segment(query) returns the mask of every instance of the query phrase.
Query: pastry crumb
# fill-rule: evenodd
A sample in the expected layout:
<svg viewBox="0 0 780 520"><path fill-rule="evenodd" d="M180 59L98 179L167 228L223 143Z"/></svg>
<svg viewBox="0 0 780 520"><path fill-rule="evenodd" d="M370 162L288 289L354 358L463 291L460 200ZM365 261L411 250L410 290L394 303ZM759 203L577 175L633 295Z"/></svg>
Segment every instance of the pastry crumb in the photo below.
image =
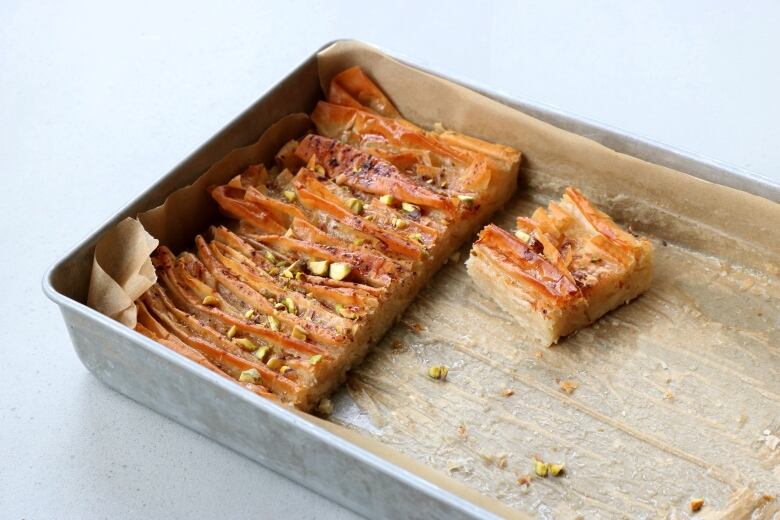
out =
<svg viewBox="0 0 780 520"><path fill-rule="evenodd" d="M412 331L418 334L425 330L425 328L421 323L417 322L404 322L405 325Z"/></svg>
<svg viewBox="0 0 780 520"><path fill-rule="evenodd" d="M501 395L504 397L509 397L513 395L515 393L513 389L509 388L502 390Z"/></svg>
<svg viewBox="0 0 780 520"><path fill-rule="evenodd" d="M692 512L697 512L703 507L704 503L704 499L702 498L693 498L690 502L690 508Z"/></svg>
<svg viewBox="0 0 780 520"><path fill-rule="evenodd" d="M558 384L561 390L568 394L572 394L578 387L579 385L576 381L570 380L558 380Z"/></svg>

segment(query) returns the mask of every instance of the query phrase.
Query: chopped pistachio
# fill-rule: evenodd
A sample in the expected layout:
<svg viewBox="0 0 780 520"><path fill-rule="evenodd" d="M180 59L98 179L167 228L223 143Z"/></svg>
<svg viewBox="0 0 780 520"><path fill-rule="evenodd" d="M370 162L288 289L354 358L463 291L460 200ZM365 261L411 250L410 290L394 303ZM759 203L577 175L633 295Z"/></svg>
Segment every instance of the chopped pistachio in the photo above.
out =
<svg viewBox="0 0 780 520"><path fill-rule="evenodd" d="M457 197L465 206L469 207L473 206L475 201L475 197L470 195L458 195Z"/></svg>
<svg viewBox="0 0 780 520"><path fill-rule="evenodd" d="M286 297L283 299L283 303L289 313L295 314L297 310L295 303L291 297Z"/></svg>
<svg viewBox="0 0 780 520"><path fill-rule="evenodd" d="M307 265L308 269L312 274L320 276L324 275L328 272L329 264L328 260L308 260Z"/></svg>
<svg viewBox="0 0 780 520"><path fill-rule="evenodd" d="M318 412L325 415L329 415L333 412L334 408L331 400L327 398L323 398L320 402L317 407Z"/></svg>
<svg viewBox="0 0 780 520"><path fill-rule="evenodd" d="M237 325L232 325L228 331L226 335L228 339L231 339L237 334L238 330L236 326Z"/></svg>
<svg viewBox="0 0 780 520"><path fill-rule="evenodd" d="M438 380L445 380L448 374L448 368L443 365L433 365L428 370L428 376L433 379Z"/></svg>
<svg viewBox="0 0 780 520"><path fill-rule="evenodd" d="M280 369L280 373L283 374L284 374L289 371L293 369L292 368L286 365L283 365Z"/></svg>
<svg viewBox="0 0 780 520"><path fill-rule="evenodd" d="M291 332L291 336L296 339L303 341L307 340L307 335L305 331L303 329L296 325Z"/></svg>
<svg viewBox="0 0 780 520"><path fill-rule="evenodd" d="M283 365L284 367L284 360L280 358L276 357L272 357L272 358L268 360L267 365L271 370L279 370Z"/></svg>
<svg viewBox="0 0 780 520"><path fill-rule="evenodd" d="M249 309L244 313L244 317L247 319L251 319L254 317L254 313L255 313L254 309Z"/></svg>
<svg viewBox="0 0 780 520"><path fill-rule="evenodd" d="M295 274L301 271L303 264L303 260L297 260L294 262L282 272L283 276L290 279L294 278Z"/></svg>
<svg viewBox="0 0 780 520"><path fill-rule="evenodd" d="M379 200L383 204L388 206L392 206L395 202L395 198L391 195L389 194L385 194L387 195L382 195Z"/></svg>
<svg viewBox="0 0 780 520"><path fill-rule="evenodd" d="M237 338L232 340L246 350L250 351L254 351L258 349L258 346L256 345L250 340L246 338Z"/></svg>
<svg viewBox="0 0 780 520"><path fill-rule="evenodd" d="M433 184L434 180L435 179L429 178L424 181L429 184Z"/></svg>
<svg viewBox="0 0 780 520"><path fill-rule="evenodd" d="M440 188L446 188L448 184L447 180L443 180L440 184Z"/></svg>
<svg viewBox="0 0 780 520"><path fill-rule="evenodd" d="M261 361L263 361L267 355L271 348L267 346L263 346L258 349L254 352L254 356Z"/></svg>
<svg viewBox="0 0 780 520"><path fill-rule="evenodd" d="M375 220L375 216L372 214L366 216L363 218L367 221L373 221Z"/></svg>
<svg viewBox="0 0 780 520"><path fill-rule="evenodd" d="M423 243L423 238L421 234L419 233L414 233L409 235L409 238L419 243Z"/></svg>
<svg viewBox="0 0 780 520"><path fill-rule="evenodd" d="M533 461L534 468L534 472L540 477L546 477L548 473L549 468L548 464L538 459L534 458Z"/></svg>
<svg viewBox="0 0 780 520"><path fill-rule="evenodd" d="M329 277L333 279L338 281L342 280L348 276L352 270L352 266L350 264L342 262L336 262L329 265Z"/></svg>
<svg viewBox="0 0 780 520"><path fill-rule="evenodd" d="M208 295L203 298L202 303L204 305L211 306L215 306L219 305L220 301L219 298L213 295Z"/></svg>
<svg viewBox="0 0 780 520"><path fill-rule="evenodd" d="M325 174L325 170L323 166L319 164L315 164L313 168L313 169L318 175L319 176L324 176Z"/></svg>
<svg viewBox="0 0 780 520"><path fill-rule="evenodd" d="M281 302L279 302L274 304L274 309L280 311L285 311L287 310L287 306L283 303Z"/></svg>
<svg viewBox="0 0 780 520"><path fill-rule="evenodd" d="M556 477L564 473L565 472L565 468L564 464L549 464L549 472L552 476L556 476Z"/></svg>
<svg viewBox="0 0 780 520"><path fill-rule="evenodd" d="M414 214L419 215L421 210L420 211L420 207L414 204L406 202L402 202L401 206L402 210L410 214Z"/></svg>
<svg viewBox="0 0 780 520"><path fill-rule="evenodd" d="M252 369L245 370L240 373L239 380L241 382L253 383L257 383L261 378L259 371L255 368L250 368Z"/></svg>
<svg viewBox="0 0 780 520"><path fill-rule="evenodd" d="M303 275L303 273L299 271L295 273L295 279L299 281L302 279Z"/></svg>
<svg viewBox="0 0 780 520"><path fill-rule="evenodd" d="M293 202L296 198L296 194L294 191L290 190L284 190L283 194L285 198L288 202Z"/></svg>
<svg viewBox="0 0 780 520"><path fill-rule="evenodd" d="M266 251L265 255L264 255L267 260L273 264L276 264L277 261L275 256L269 251Z"/></svg>
<svg viewBox="0 0 780 520"><path fill-rule="evenodd" d="M393 218L392 222L392 226L397 229L403 229L407 227L408 225L408 221L398 218Z"/></svg>
<svg viewBox="0 0 780 520"><path fill-rule="evenodd" d="M530 235L521 230L516 230L514 234L518 238L525 243L529 243L531 239Z"/></svg>
<svg viewBox="0 0 780 520"><path fill-rule="evenodd" d="M311 365L315 365L319 363L322 359L322 355L321 354L317 354L310 357L309 361Z"/></svg>
<svg viewBox="0 0 780 520"><path fill-rule="evenodd" d="M347 309L342 305L340 304L336 304L335 308L338 313L339 314L343 317L349 319L355 319L356 317L355 313Z"/></svg>
<svg viewBox="0 0 780 520"><path fill-rule="evenodd" d="M690 508L692 512L697 512L703 507L704 503L704 499L702 498L693 498L690 502Z"/></svg>
<svg viewBox="0 0 780 520"><path fill-rule="evenodd" d="M271 315L267 316L269 324L269 328L274 331L278 331L280 327L280 323L278 319L275 317Z"/></svg>
<svg viewBox="0 0 780 520"><path fill-rule="evenodd" d="M362 213L363 209L363 204L361 200L356 198L351 198L347 200L347 206L352 213L357 214Z"/></svg>
<svg viewBox="0 0 780 520"><path fill-rule="evenodd" d="M272 267L268 272L270 275L274 276L278 274L279 273L279 269L276 267Z"/></svg>
<svg viewBox="0 0 780 520"><path fill-rule="evenodd" d="M361 238L356 238L358 239L353 240L353 245L357 246L358 247L362 246L365 242L365 239Z"/></svg>

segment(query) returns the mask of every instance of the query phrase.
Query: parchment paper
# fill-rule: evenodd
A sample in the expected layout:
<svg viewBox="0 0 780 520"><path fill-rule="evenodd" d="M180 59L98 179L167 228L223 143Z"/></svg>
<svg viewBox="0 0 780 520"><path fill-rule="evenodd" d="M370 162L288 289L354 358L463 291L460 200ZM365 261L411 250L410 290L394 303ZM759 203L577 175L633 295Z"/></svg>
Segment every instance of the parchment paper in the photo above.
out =
<svg viewBox="0 0 780 520"><path fill-rule="evenodd" d="M773 443L780 430L780 353L778 327L780 207L765 199L713 184L611 150L585 138L555 128L452 83L402 65L374 49L356 42L341 42L319 54L321 84L347 66L360 65L374 78L408 119L428 127L440 121L445 127L518 148L524 156L520 194L496 220L502 226L573 184L615 218L656 239L656 278L651 292L552 348L543 350L520 340L511 319L473 289L461 263L467 252L441 272L352 377L350 394L340 392L332 422L366 435L363 447L392 458L372 437L482 493L489 508L489 498L536 516L636 517L687 516L690 497L705 497L703 514L722 515L740 511L769 518L778 509L762 495L780 493L780 448ZM306 117L295 116L270 129L258 144L232 152L192 186L173 193L164 205L139 216L150 234L176 249L191 245L192 236L217 218L216 208L204 191L208 185L222 183L251 163L269 160L282 143L308 126ZM568 466L565 478L534 479L529 486L517 484L517 478L530 472L532 454ZM428 381L424 371L430 363L446 363L451 369L447 383ZM119 247L110 260L127 270L141 258ZM574 380L579 386L569 395L560 389L557 380ZM137 239L138 226L115 232L127 240ZM104 279L92 277L96 293L103 291Z"/></svg>
<svg viewBox="0 0 780 520"><path fill-rule="evenodd" d="M146 291L156 280L155 270L150 259L150 255L158 245L158 241L144 230L143 226L135 219L126 218L105 234L98 243L94 255L88 297L88 305L106 315L130 327L134 327L136 323L136 310L133 302Z"/></svg>

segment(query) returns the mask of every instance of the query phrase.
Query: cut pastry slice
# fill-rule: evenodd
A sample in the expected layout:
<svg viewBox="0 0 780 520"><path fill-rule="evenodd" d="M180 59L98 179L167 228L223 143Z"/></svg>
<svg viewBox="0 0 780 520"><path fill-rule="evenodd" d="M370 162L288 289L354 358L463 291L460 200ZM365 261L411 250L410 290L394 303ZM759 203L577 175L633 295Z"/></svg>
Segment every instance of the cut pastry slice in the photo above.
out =
<svg viewBox="0 0 780 520"><path fill-rule="evenodd" d="M649 240L624 231L607 215L596 208L573 187L568 187L560 202L550 202L548 208L538 208L530 218L519 216L515 232L511 233L492 224L485 227L473 247L467 263L468 272L480 290L499 304L523 326L528 336L546 346L556 343L558 339L594 322L603 315L645 292L651 284L653 248Z"/></svg>
<svg viewBox="0 0 780 520"><path fill-rule="evenodd" d="M137 331L254 392L306 410L316 408L396 320L424 284L462 242L481 227L490 214L509 198L515 189L520 152L452 132L424 130L403 119L386 96L360 69L352 68L334 77L327 102L322 102L312 116L319 132L285 144L275 157L275 166L251 165L225 185L211 187L209 192L224 214L235 219L230 225L213 227L207 236L196 236L194 251L176 254L161 246L153 257L158 282L137 301L140 317Z"/></svg>

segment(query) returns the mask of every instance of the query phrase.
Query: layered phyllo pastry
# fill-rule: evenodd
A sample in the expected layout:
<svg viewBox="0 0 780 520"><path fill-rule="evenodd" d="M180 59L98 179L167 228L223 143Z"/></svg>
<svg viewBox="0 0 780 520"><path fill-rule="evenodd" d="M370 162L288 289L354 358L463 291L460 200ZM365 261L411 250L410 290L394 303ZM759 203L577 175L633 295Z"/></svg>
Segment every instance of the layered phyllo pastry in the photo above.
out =
<svg viewBox="0 0 780 520"><path fill-rule="evenodd" d="M272 165L254 164L224 185L211 187L210 194L231 221L195 238L195 249L177 254L161 246L153 256L158 282L138 300L138 331L255 392L307 410L327 411L327 395L345 379L346 372L363 358L367 350L394 323L425 282L470 235L514 193L520 154L517 150L441 129L425 130L402 118L387 96L358 68L351 68L333 78L326 101L320 102L311 116L317 131L284 144Z"/></svg>
<svg viewBox="0 0 780 520"><path fill-rule="evenodd" d="M569 187L559 202L551 201L547 208L537 208L531 217L518 217L513 234L491 223L481 231L467 262L468 273L481 291L495 301L515 318L529 338L546 346L556 343L558 339L592 323L606 313L638 296L648 289L651 283L653 247L650 241L623 230L606 214L596 208L574 188Z"/></svg>

